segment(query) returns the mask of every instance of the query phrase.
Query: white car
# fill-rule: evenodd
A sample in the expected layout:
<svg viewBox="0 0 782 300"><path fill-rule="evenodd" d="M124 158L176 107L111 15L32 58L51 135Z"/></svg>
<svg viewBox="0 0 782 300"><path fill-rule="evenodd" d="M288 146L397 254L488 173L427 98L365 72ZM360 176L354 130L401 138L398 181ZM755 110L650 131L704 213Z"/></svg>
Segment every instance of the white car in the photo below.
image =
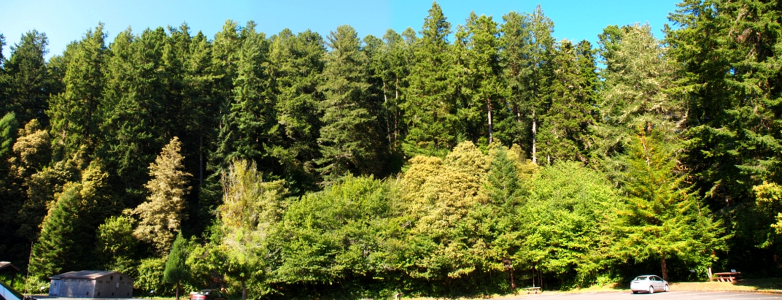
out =
<svg viewBox="0 0 782 300"><path fill-rule="evenodd" d="M631 290L633 294L640 292L644 292L653 293L656 291L662 291L669 292L669 283L658 276L654 275L642 275L636 277L631 283Z"/></svg>

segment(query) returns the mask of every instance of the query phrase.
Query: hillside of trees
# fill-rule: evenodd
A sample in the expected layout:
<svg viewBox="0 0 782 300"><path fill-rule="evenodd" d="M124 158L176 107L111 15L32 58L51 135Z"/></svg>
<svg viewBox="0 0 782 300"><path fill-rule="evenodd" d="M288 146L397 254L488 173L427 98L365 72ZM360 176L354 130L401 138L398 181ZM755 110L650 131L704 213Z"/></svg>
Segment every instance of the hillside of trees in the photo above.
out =
<svg viewBox="0 0 782 300"><path fill-rule="evenodd" d="M340 299L373 297L487 295L533 285L549 290L622 282L642 273L658 274L672 281L705 280L707 267L717 271L737 269L749 277L782 276L782 166L782 7L777 0L682 0L659 41L647 24L608 26L598 36L598 44L553 39L554 23L539 7L531 12L511 12L499 18L473 14L454 24L434 2L420 28L361 38L346 24L324 36L313 31L264 34L252 21L243 26L229 20L213 38L186 26L122 31L110 42L101 23L47 61L47 34L33 30L13 44L0 34L0 47L10 47L9 56L0 59L0 258L22 268L18 290L38 290L52 275L75 270L116 270L135 278L136 295L173 295L203 288L225 288L232 298Z"/></svg>

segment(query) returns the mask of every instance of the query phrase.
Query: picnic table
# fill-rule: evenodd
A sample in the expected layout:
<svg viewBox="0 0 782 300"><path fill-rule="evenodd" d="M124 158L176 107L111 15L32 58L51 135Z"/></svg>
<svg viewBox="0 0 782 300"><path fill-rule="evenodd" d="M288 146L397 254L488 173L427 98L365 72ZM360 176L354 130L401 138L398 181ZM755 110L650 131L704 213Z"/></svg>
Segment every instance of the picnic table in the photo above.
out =
<svg viewBox="0 0 782 300"><path fill-rule="evenodd" d="M526 290L528 295L529 294L532 293L537 294L541 287L527 287L523 289Z"/></svg>
<svg viewBox="0 0 782 300"><path fill-rule="evenodd" d="M714 275L713 279L717 279L720 282L735 282L737 278L737 277L741 275L741 272L737 272L734 271L730 272L722 272L712 274Z"/></svg>

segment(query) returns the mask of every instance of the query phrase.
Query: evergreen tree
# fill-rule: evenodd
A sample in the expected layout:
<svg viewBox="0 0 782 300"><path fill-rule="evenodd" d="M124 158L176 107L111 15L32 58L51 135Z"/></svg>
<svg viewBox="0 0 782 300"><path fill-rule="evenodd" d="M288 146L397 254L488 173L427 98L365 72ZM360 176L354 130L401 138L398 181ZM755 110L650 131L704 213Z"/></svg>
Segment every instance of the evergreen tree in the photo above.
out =
<svg viewBox="0 0 782 300"><path fill-rule="evenodd" d="M528 15L511 12L503 16L504 23L500 25L501 41L501 47L500 54L503 71L503 80L507 88L507 98L510 112L513 116L512 123L508 123L510 119L500 121L504 127L508 128L508 133L513 135L504 138L503 141L524 147L531 146L531 140L528 135L529 131L525 129L532 123L526 124L529 120L526 116L527 105L526 101L530 88L534 86L532 81L527 79L531 74L531 57L524 52L529 50L528 44L532 41Z"/></svg>
<svg viewBox="0 0 782 300"><path fill-rule="evenodd" d="M279 129L274 108L273 83L268 73L269 65L268 55L269 49L269 44L264 34L255 31L255 24L251 22L242 31L243 43L238 53L239 59L237 68L237 76L233 83L234 88L233 92L234 98L230 105L230 110L225 119L224 129L219 137L224 157L228 161L235 159L247 159L261 162L266 171L271 175L277 164L270 156L271 148L279 142Z"/></svg>
<svg viewBox="0 0 782 300"><path fill-rule="evenodd" d="M50 99L48 114L50 120L52 141L55 158L59 160L70 157L83 146L87 146L89 154L96 149L99 133L98 122L98 105L102 100L104 55L107 51L104 41L106 35L103 31L103 24L99 24L94 30L89 30L82 40L73 45L73 52L67 64L63 81L64 90Z"/></svg>
<svg viewBox="0 0 782 300"><path fill-rule="evenodd" d="M382 138L377 131L377 118L370 114L369 86L366 71L367 58L360 48L360 42L354 29L349 26L341 26L329 35L327 45L333 50L327 54L323 75L323 83L319 88L324 94L325 98L319 108L322 113L320 135L318 140L322 157L317 161L320 166L319 170L327 184L348 173L369 174L377 172L375 160L382 157L373 147Z"/></svg>
<svg viewBox="0 0 782 300"><path fill-rule="evenodd" d="M181 143L176 136L163 149L154 162L150 164L149 169L150 180L144 187L150 192L146 202L142 203L133 210L133 214L139 216L139 222L137 227L134 231L134 236L140 240L153 245L158 254L163 255L168 254L171 248L171 244L175 238L174 233L179 232L182 221L187 217L184 213L185 205L185 196L189 191L187 184L188 179L192 175L183 171L183 158L180 153Z"/></svg>
<svg viewBox="0 0 782 300"><path fill-rule="evenodd" d="M322 100L322 93L316 88L320 85L321 75L323 70L325 50L323 39L319 34L308 30L295 35L286 28L273 38L269 56L275 85L275 110L277 114L276 118L281 127L282 143L274 147L272 154L285 167L285 179L293 194L297 194L309 190L315 189L314 185L317 180L317 173L315 161L320 155L317 139L321 126L318 108L318 102Z"/></svg>
<svg viewBox="0 0 782 300"><path fill-rule="evenodd" d="M667 262L675 258L689 265L710 264L709 258L713 251L724 249L725 244L721 222L712 221L711 212L698 200L694 189L684 181L686 177L676 173L677 160L675 155L676 145L667 141L662 130L647 131L639 128L638 133L634 136L627 155L622 158L626 166L622 188L626 195L626 205L620 208L620 217L618 227L621 239L614 245L615 250L620 256L640 261L650 259L659 259L663 278L668 281L668 269Z"/></svg>
<svg viewBox="0 0 782 300"><path fill-rule="evenodd" d="M578 160L585 164L588 162L587 146L589 142L588 126L594 123L592 115L594 108L594 102L590 92L584 88L590 83L585 82L580 67L576 50L570 41L564 40L560 43L552 60L553 68L553 73L549 84L546 88L549 105L547 113L541 116L540 139L540 152L549 164L554 160Z"/></svg>
<svg viewBox="0 0 782 300"><path fill-rule="evenodd" d="M110 45L111 55L105 66L106 79L102 102L100 107L102 118L101 126L103 145L102 151L110 169L115 170L118 183L125 191L125 200L130 206L142 201L144 193L140 188L148 179L147 172L144 166L151 162L167 137L172 135L164 109L168 100L165 84L166 76L162 59L166 38L165 32L161 27L154 30L147 29L139 37L134 37L129 29L117 35L115 41Z"/></svg>
<svg viewBox="0 0 782 300"><path fill-rule="evenodd" d="M79 228L79 187L78 183L68 183L58 198L53 208L43 222L40 237L34 246L28 271L33 274L34 278L43 279L75 267L78 239L75 235Z"/></svg>
<svg viewBox="0 0 782 300"><path fill-rule="evenodd" d="M73 270L94 268L95 262L93 249L85 245L94 245L95 230L100 222L109 215L116 212L116 205L111 205L104 196L108 194L107 175L101 168L100 163L93 162L82 172L81 181L67 182L41 225L41 233L32 250L32 258L28 269L34 278L40 280L67 270Z"/></svg>
<svg viewBox="0 0 782 300"><path fill-rule="evenodd" d="M182 281L187 281L190 277L189 269L187 271L186 260L188 255L187 250L187 241L182 236L181 230L175 239L165 265L164 275L163 280L168 283L176 284L176 298L179 299L179 293Z"/></svg>
<svg viewBox="0 0 782 300"><path fill-rule="evenodd" d="M3 63L3 68L8 77L7 88L8 106L3 108L3 114L12 111L16 113L19 122L26 123L32 119L38 119L44 126L48 126L48 118L45 112L48 107L48 99L50 94L59 92L51 90L54 86L46 65L45 55L49 52L46 48L48 41L46 34L33 30L22 35L20 43L10 47L11 55L9 59Z"/></svg>
<svg viewBox="0 0 782 300"><path fill-rule="evenodd" d="M447 39L452 27L443 14L440 6L435 1L429 11L429 15L425 19L421 32L422 37L417 40L414 48L416 61L412 67L408 79L409 85L406 91L406 100L402 107L408 127L408 132L403 145L405 156L409 158L418 155L443 155L456 144L457 139L456 126L456 105L453 96L453 87L450 82L451 64L450 46Z"/></svg>
<svg viewBox="0 0 782 300"><path fill-rule="evenodd" d="M502 71L499 53L500 45L498 26L491 18L484 15L478 17L472 12L467 21L467 31L469 35L467 57L467 70L471 89L467 91L470 106L475 107L482 117L481 128L486 128L480 130L482 138L486 139L488 144L495 142L494 138L495 132L495 120L504 120L507 116L506 111L505 94L506 90L502 81ZM510 137L501 132L500 136Z"/></svg>
<svg viewBox="0 0 782 300"><path fill-rule="evenodd" d="M606 28L600 41L600 52L606 67L600 73L603 80L601 92L600 117L601 123L592 127L599 142L597 153L602 159L602 163L606 170L617 170L616 163L611 157L621 154L633 135L635 126L663 128L671 140L675 138L682 125L680 122L686 113L680 99L669 90L674 87L674 75L676 70L669 60L666 49L653 35L649 25L637 25Z"/></svg>
<svg viewBox="0 0 782 300"><path fill-rule="evenodd" d="M782 14L782 10L777 3L764 1L687 1L679 4L679 10L670 16L671 20L681 28L667 32L671 55L684 67L677 90L687 93L686 122L690 127L687 132L692 141L687 162L698 178L699 188L707 192L708 198L715 208L729 207L733 208L735 204L752 203L753 196L752 187L765 181L780 182L780 143L782 139L779 128L780 68L776 67L780 60L780 40L779 18Z"/></svg>

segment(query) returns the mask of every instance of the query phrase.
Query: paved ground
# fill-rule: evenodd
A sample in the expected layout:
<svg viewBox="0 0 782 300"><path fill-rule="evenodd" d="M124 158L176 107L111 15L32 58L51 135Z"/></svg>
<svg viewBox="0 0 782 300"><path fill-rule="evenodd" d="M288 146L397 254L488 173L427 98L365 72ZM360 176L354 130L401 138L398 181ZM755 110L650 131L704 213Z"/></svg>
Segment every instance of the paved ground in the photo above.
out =
<svg viewBox="0 0 782 300"><path fill-rule="evenodd" d="M514 299L533 300L531 299L550 300L583 300L607 300L624 299L647 300L659 299L680 300L731 300L778 299L782 300L782 294L768 294L740 292L689 292L679 291L663 292L651 294L632 294L629 291L625 292L584 293L580 294L545 294L547 293L525 295L515 298L509 298L508 300Z"/></svg>

